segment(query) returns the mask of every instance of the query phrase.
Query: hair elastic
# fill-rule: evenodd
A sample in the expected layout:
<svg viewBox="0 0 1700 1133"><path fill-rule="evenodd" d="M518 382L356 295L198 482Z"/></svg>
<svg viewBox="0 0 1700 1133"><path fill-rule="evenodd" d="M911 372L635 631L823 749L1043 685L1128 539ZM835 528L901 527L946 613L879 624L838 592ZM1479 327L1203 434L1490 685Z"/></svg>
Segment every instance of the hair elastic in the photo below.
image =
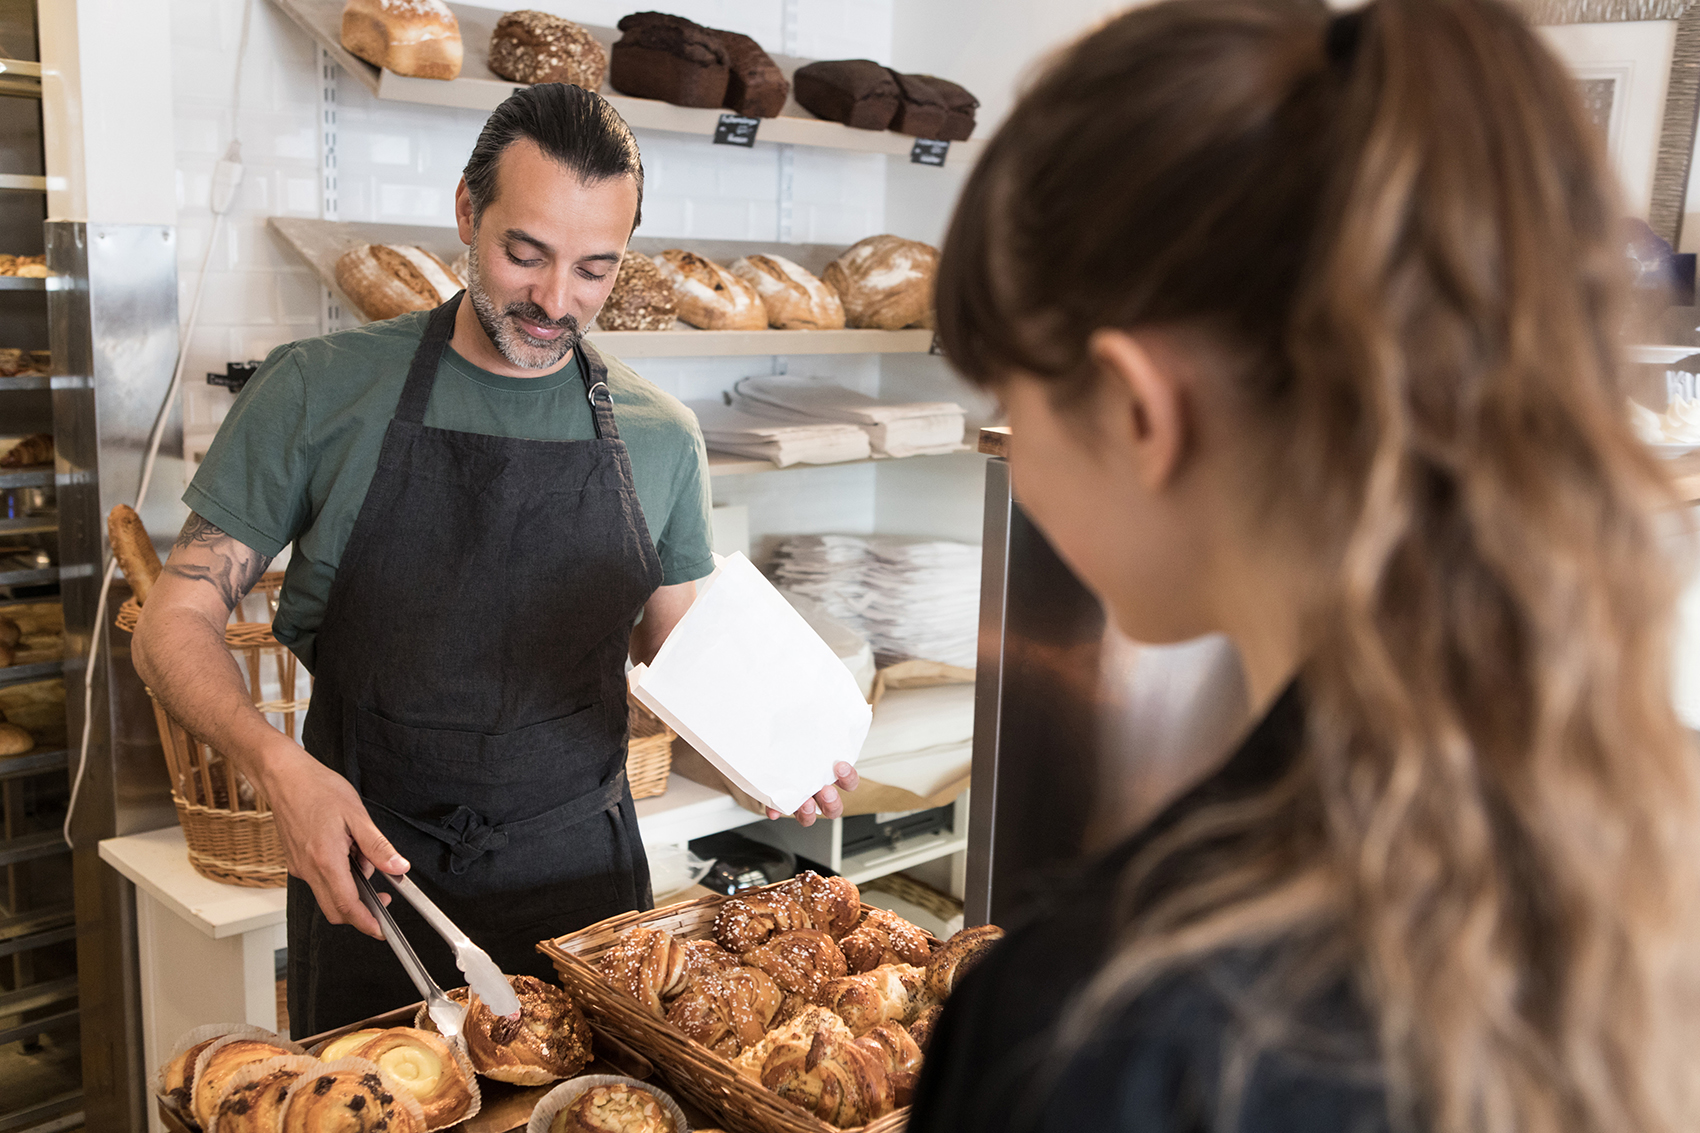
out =
<svg viewBox="0 0 1700 1133"><path fill-rule="evenodd" d="M1325 53L1330 63L1340 66L1347 66L1353 61L1360 40L1365 8L1360 8L1334 16L1327 26L1324 38Z"/></svg>

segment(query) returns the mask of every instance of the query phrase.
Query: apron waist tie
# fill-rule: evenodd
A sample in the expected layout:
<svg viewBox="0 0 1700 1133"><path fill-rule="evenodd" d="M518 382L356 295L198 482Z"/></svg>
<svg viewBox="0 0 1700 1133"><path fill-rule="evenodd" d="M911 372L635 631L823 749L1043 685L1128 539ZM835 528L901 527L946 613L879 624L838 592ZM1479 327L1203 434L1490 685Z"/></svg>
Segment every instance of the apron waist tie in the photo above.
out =
<svg viewBox="0 0 1700 1133"><path fill-rule="evenodd" d="M470 864L485 853L505 849L511 836L518 837L550 830L563 829L620 806L627 790L627 775L623 766L619 772L597 788L538 815L514 823L492 824L468 806L460 805L435 823L418 819L368 798L364 802L393 816L416 830L445 844L451 850L450 872L457 875L464 873Z"/></svg>

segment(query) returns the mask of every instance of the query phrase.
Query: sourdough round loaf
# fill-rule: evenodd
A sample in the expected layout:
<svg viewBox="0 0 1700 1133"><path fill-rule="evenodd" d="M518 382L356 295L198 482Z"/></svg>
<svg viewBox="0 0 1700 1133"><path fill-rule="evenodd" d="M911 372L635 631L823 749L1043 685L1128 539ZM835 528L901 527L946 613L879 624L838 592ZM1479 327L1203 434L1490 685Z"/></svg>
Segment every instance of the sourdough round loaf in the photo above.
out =
<svg viewBox="0 0 1700 1133"><path fill-rule="evenodd" d="M930 325L939 252L928 245L892 235L875 235L858 242L829 264L822 278L841 296L848 325L855 328L896 329L913 325Z"/></svg>
<svg viewBox="0 0 1700 1133"><path fill-rule="evenodd" d="M784 257L758 254L740 258L731 265L729 270L756 290L765 307L769 326L782 329L836 329L845 326L844 310L837 293L799 265Z"/></svg>
<svg viewBox="0 0 1700 1133"><path fill-rule="evenodd" d="M461 282L441 260L426 250L412 246L367 244L350 250L337 261L335 272L337 284L368 320L377 321L395 317L411 311L427 310L440 305L461 288Z"/></svg>
<svg viewBox="0 0 1700 1133"><path fill-rule="evenodd" d="M653 259L655 265L673 289L679 318L698 328L720 330L761 330L768 326L768 318L764 304L755 289L723 267L688 251L669 249Z"/></svg>

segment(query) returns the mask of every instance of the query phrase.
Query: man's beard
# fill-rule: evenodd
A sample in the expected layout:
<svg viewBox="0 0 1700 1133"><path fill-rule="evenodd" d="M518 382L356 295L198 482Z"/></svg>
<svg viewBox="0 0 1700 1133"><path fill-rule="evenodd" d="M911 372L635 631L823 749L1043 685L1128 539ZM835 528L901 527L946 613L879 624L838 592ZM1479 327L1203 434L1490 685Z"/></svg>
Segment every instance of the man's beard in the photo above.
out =
<svg viewBox="0 0 1700 1133"><path fill-rule="evenodd" d="M568 314L559 319L550 318L541 307L528 301L510 303L498 311L494 301L483 287L479 275L479 250L476 235L469 250L467 269L467 295L484 332L503 357L515 367L532 370L547 370L555 366L574 349L583 336L576 318ZM534 339L519 328L518 318L542 327L560 327L565 332L556 338L548 340Z"/></svg>

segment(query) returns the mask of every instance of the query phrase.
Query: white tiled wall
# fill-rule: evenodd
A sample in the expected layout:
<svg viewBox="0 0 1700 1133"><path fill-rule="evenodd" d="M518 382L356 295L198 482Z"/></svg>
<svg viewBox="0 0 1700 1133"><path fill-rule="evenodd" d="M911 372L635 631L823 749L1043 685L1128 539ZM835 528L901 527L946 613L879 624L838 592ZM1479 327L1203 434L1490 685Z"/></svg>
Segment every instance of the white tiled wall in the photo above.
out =
<svg viewBox="0 0 1700 1133"><path fill-rule="evenodd" d="M236 130L242 145L245 177L211 265L186 378L185 429L192 432L214 429L232 397L203 379L230 361L261 358L277 344L320 333L321 289L316 277L265 225L270 215L320 217L319 68L313 43L267 0L171 0L181 304L186 316L213 221L208 202L212 170ZM343 75L337 82L339 219L452 226L452 191L486 114L377 101L355 80ZM773 240L778 236L779 148L762 145L749 151L709 146L705 139L639 131L647 174L642 235L680 238ZM847 244L884 228L885 157L795 147L792 237L799 242ZM798 55L889 59L894 0L803 0L788 35ZM684 398L712 396L743 374L778 369L831 375L871 392L877 389L879 364L872 358L796 359L643 360L638 367L647 377ZM749 33L771 51L783 51L788 37L781 0L676 0L665 9L707 24ZM855 487L860 502L828 504L811 521L806 508L768 509L796 530L867 530L874 520L871 492ZM610 25L637 6L630 0L531 1L531 5L586 23ZM231 104L244 4L252 5L239 113L233 120ZM772 495L773 490L727 486L727 496Z"/></svg>

